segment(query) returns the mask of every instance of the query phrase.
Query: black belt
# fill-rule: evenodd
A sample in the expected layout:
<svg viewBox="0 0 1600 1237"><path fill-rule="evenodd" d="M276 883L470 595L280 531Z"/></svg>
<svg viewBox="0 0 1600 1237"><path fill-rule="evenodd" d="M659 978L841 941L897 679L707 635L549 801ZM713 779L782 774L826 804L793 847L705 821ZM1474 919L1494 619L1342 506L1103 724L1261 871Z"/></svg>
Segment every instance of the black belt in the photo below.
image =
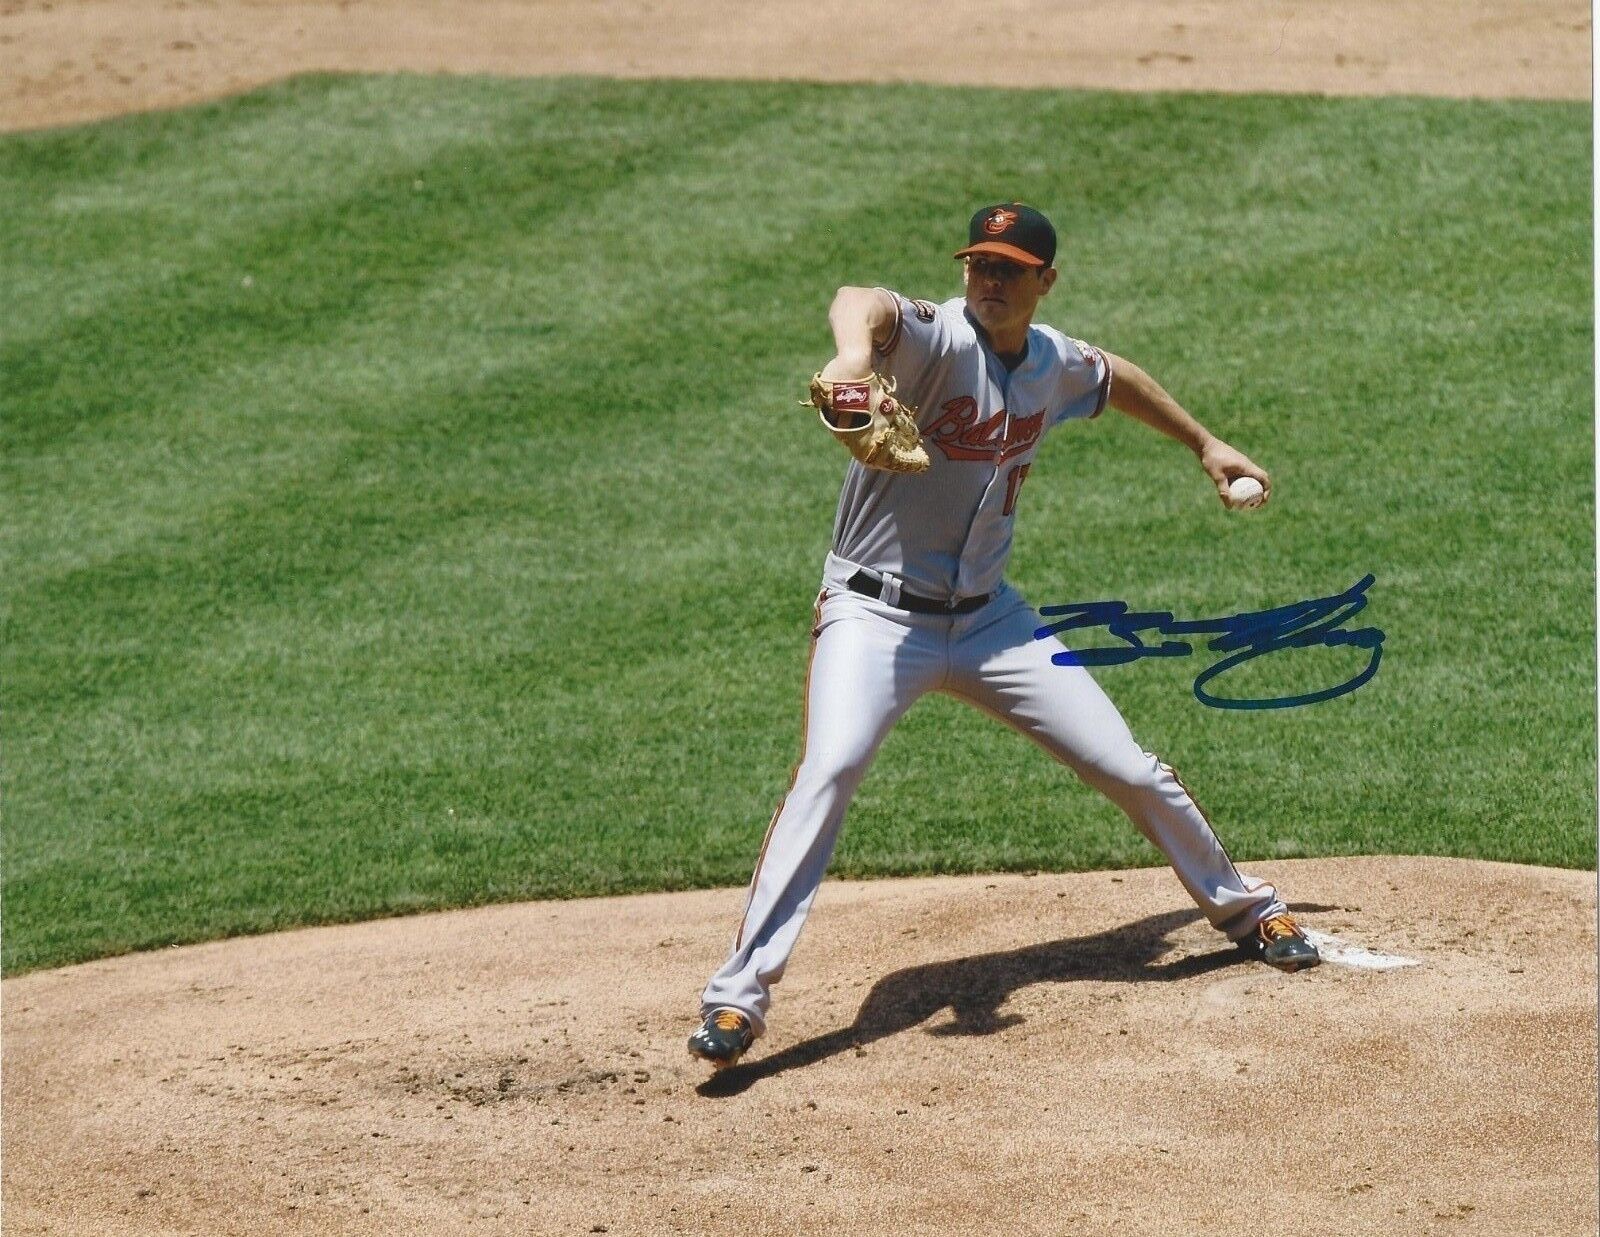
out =
<svg viewBox="0 0 1600 1237"><path fill-rule="evenodd" d="M892 603L898 608L912 612L934 614L966 614L981 608L993 597L993 593L944 602L918 596L902 590L896 603ZM858 571L847 582L851 591L877 599L882 599L882 581L873 577L864 571Z"/></svg>

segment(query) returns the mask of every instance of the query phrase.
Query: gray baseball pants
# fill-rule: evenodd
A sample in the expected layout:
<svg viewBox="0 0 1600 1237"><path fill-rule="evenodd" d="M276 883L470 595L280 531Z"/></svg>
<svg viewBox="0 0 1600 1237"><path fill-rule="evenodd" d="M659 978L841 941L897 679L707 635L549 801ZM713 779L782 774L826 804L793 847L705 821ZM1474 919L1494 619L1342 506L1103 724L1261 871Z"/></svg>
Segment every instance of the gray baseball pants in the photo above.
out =
<svg viewBox="0 0 1600 1237"><path fill-rule="evenodd" d="M1053 665L1050 657L1065 647L1057 638L1034 639L1042 620L1016 590L1005 584L985 606L964 616L911 613L847 590L841 561L830 556L817 606L807 678L803 749L792 783L769 825L730 956L702 993L702 1013L725 1006L745 1011L763 1034L773 985L781 979L830 860L849 803L889 730L919 697L938 690L969 702L1027 736L1116 804L1165 856L1182 884L1213 926L1236 939L1285 907L1272 886L1239 874L1208 821L1173 770L1138 745L1118 710L1083 667Z"/></svg>

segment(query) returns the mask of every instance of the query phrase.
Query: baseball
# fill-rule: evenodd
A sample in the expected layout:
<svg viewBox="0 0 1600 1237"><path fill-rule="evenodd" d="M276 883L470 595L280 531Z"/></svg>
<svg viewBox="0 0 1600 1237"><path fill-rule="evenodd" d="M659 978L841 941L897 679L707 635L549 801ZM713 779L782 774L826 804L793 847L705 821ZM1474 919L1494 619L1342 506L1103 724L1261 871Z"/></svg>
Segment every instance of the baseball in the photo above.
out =
<svg viewBox="0 0 1600 1237"><path fill-rule="evenodd" d="M1236 506L1246 509L1251 509L1261 506L1264 490L1260 482L1251 477L1243 476L1232 481L1228 488L1229 497Z"/></svg>

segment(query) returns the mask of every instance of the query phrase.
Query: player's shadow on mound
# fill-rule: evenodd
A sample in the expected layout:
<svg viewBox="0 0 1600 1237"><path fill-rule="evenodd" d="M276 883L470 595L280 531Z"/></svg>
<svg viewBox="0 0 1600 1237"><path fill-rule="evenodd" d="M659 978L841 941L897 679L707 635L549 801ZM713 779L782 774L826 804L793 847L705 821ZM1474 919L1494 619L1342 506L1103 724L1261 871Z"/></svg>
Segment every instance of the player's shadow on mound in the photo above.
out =
<svg viewBox="0 0 1600 1237"><path fill-rule="evenodd" d="M1246 961L1244 953L1228 945L1209 953L1159 962L1170 949L1169 934L1201 917L1196 909L1157 914L1098 934L909 968L887 976L873 986L851 1026L796 1044L776 1054L723 1070L697 1088L698 1094L711 1097L739 1094L759 1080L908 1031L948 1009L952 1019L929 1028L930 1035L990 1035L1024 1020L1016 1014L1001 1016L998 1012L1014 992L1035 984L1073 981L1140 982L1181 980ZM1306 911L1329 907L1296 906Z"/></svg>

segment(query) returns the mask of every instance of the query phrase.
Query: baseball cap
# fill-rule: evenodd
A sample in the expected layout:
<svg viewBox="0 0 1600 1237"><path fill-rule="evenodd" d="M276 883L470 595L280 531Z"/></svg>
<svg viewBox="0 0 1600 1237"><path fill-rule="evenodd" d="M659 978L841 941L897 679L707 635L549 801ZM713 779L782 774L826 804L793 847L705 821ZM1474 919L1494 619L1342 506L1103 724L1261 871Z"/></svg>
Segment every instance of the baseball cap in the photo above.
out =
<svg viewBox="0 0 1600 1237"><path fill-rule="evenodd" d="M1049 220L1039 211L1020 203L1012 202L983 207L974 214L969 223L969 245L953 256L958 259L974 254L991 254L1033 267L1048 267L1053 263L1057 246L1056 233Z"/></svg>

